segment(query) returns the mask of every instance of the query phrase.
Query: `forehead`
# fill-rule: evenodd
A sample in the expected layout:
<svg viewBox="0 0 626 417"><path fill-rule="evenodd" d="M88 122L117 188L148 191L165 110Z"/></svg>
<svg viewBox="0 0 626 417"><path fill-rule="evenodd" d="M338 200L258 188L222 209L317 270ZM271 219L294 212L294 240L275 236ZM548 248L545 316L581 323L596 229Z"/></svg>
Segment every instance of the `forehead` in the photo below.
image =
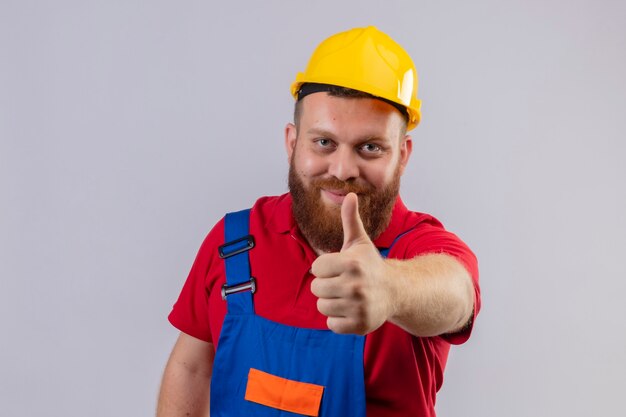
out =
<svg viewBox="0 0 626 417"><path fill-rule="evenodd" d="M304 134L311 129L332 132L340 136L372 136L388 138L402 137L404 132L404 119L397 109L385 102L374 98L332 97L325 92L321 92L308 95L302 99L299 124Z"/></svg>

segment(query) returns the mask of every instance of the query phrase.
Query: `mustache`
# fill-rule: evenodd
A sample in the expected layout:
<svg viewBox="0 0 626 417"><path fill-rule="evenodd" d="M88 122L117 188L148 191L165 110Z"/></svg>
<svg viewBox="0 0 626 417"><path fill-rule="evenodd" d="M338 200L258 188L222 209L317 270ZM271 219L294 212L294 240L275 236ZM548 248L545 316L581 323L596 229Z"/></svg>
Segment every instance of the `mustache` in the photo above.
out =
<svg viewBox="0 0 626 417"><path fill-rule="evenodd" d="M329 178L325 179L316 179L311 182L311 186L318 189L329 189L336 190L347 193L353 192L357 194L357 195L370 194L375 191L375 187L370 184L364 184L358 183L351 181L343 181L336 178Z"/></svg>

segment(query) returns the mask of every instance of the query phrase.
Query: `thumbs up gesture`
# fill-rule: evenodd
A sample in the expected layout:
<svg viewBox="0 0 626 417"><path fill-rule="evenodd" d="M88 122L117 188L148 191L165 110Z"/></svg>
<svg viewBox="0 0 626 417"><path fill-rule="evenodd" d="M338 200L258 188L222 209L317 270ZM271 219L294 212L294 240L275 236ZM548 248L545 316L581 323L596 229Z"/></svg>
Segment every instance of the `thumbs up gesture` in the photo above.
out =
<svg viewBox="0 0 626 417"><path fill-rule="evenodd" d="M392 300L391 289L386 279L387 273L387 265L365 230L358 211L358 198L353 192L344 197L341 209L341 215L344 234L344 241L340 252L320 255L312 265L311 271L316 278L312 281L311 290L318 298L317 307L320 312L328 317L327 322L328 328L336 333L368 334L381 326L392 314Z"/></svg>

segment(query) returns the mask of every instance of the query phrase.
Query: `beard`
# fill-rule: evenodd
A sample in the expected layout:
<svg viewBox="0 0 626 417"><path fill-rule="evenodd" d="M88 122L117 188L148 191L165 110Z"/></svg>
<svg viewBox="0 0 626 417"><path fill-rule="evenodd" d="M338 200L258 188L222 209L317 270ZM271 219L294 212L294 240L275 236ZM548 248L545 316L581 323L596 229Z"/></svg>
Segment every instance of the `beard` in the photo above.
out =
<svg viewBox="0 0 626 417"><path fill-rule="evenodd" d="M338 252L342 248L344 239L340 205L330 206L322 202L321 189L341 190L346 193L353 192L357 194L358 198L359 213L365 229L370 239L374 240L386 229L390 222L393 208L399 192L400 182L400 167L398 166L391 182L380 189L376 189L372 184L358 184L353 181L342 181L333 177L325 179L313 179L307 188L297 173L292 159L289 170L288 184L292 197L292 209L295 220L304 237L313 248L327 252Z"/></svg>

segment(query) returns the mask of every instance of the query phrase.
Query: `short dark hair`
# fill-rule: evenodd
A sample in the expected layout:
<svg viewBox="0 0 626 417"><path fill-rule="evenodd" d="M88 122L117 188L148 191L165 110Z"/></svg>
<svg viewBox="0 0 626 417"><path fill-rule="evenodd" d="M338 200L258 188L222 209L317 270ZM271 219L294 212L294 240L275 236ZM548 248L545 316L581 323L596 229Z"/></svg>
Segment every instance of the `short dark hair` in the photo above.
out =
<svg viewBox="0 0 626 417"><path fill-rule="evenodd" d="M306 83L300 86L296 102L294 106L294 125L298 126L301 114L301 102L304 97L309 94L322 91L326 92L333 97L352 98L356 99L365 98L370 98L380 100L392 105L402 114L405 122L405 127L408 123L409 119L408 113L404 107L389 100L358 90L350 88L327 84L318 84Z"/></svg>

